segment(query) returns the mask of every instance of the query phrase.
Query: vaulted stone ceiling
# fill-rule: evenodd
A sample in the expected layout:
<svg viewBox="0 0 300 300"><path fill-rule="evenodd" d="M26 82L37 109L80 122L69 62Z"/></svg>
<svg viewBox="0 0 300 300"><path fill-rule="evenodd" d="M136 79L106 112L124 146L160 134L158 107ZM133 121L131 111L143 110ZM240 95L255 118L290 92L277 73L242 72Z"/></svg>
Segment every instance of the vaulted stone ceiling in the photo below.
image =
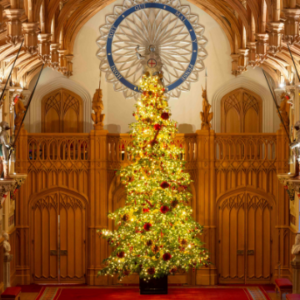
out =
<svg viewBox="0 0 300 300"><path fill-rule="evenodd" d="M67 76L72 76L73 45L79 31L88 20L107 5L114 1L92 0L2 0L1 5L1 12L0 55L1 67L0 78L4 83L24 37L24 44L13 70L12 79L12 84L26 89L43 64L51 67ZM300 52L299 22L300 12L300 0L207 0L190 0L191 3L195 4L215 19L224 31L231 46L232 68L232 73L237 76L246 70L248 66L255 67L262 67L273 79L276 85L284 79L288 85L293 79L293 63L287 47L288 42L293 53L297 69L299 68Z"/></svg>

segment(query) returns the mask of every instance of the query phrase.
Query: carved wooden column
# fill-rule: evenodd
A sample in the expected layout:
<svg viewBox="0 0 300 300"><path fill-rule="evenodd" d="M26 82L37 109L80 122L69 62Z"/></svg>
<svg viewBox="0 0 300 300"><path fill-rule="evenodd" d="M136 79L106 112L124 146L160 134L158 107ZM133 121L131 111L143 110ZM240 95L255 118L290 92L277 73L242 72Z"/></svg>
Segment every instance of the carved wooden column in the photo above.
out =
<svg viewBox="0 0 300 300"><path fill-rule="evenodd" d="M57 69L59 66L59 52L58 54L59 44L57 43L52 43L50 44L51 60L51 66L53 69Z"/></svg>
<svg viewBox="0 0 300 300"><path fill-rule="evenodd" d="M283 10L284 13L286 17L286 20L284 24L284 30L283 41L287 43L293 44L299 40L299 25L300 9L292 8L288 8Z"/></svg>
<svg viewBox="0 0 300 300"><path fill-rule="evenodd" d="M281 51L281 43L282 33L284 26L284 24L280 22L272 22L269 24L271 28L271 32L269 34L269 48L268 52L272 54L276 54L277 52Z"/></svg>
<svg viewBox="0 0 300 300"><path fill-rule="evenodd" d="M72 64L73 55L69 54L67 55L65 55L66 63L66 72L65 70L64 75L67 75L65 76L69 77L73 75L73 62Z"/></svg>
<svg viewBox="0 0 300 300"><path fill-rule="evenodd" d="M287 276L289 266L285 264L289 262L290 252L290 248L286 246L286 236L290 234L289 221L289 199L283 185L278 184L277 193L278 204L277 205L276 217L278 221L277 223L278 225L275 230L275 235L273 245L272 244L273 249L278 249L278 251L273 251L274 255L272 264L276 266L275 271L273 278L278 278L278 271L277 266L279 261L281 265L282 278L283 277ZM277 131L277 138L276 147L277 159L276 168L277 174L286 174L289 170L288 162L289 152L289 147L285 131L282 127L281 129Z"/></svg>
<svg viewBox="0 0 300 300"><path fill-rule="evenodd" d="M67 68L67 63L65 55L66 55L67 51L68 50L58 50L59 58L59 66L58 70L62 73L64 74L66 72Z"/></svg>
<svg viewBox="0 0 300 300"><path fill-rule="evenodd" d="M48 63L50 60L50 43L51 34L46 33L42 33L38 35L38 42L39 40L38 47L39 51L39 56L44 63Z"/></svg>
<svg viewBox="0 0 300 300"><path fill-rule="evenodd" d="M26 52L32 55L36 54L38 49L37 38L38 23L23 23L22 25L24 36L24 45L23 45Z"/></svg>
<svg viewBox="0 0 300 300"><path fill-rule="evenodd" d="M30 244L29 223L28 214L29 216L28 208L29 190L28 192L29 186L25 183L20 189L16 196L16 227L18 239L17 247L19 252L16 258L16 273L17 283L23 285L30 284L31 280L30 267L30 255L29 250ZM29 153L28 146L28 134L25 129L21 129L19 137L17 141L16 148L16 166L15 166L17 174L28 174L28 157Z"/></svg>
<svg viewBox="0 0 300 300"><path fill-rule="evenodd" d="M108 220L107 216L108 210L108 148L108 131L103 129L104 115L101 113L103 109L102 96L101 88L97 89L93 98L93 104L92 108L94 111L91 116L94 123L95 130L91 130L90 137L91 156L90 159L90 193L89 197L90 201L90 216L89 233L88 231L90 245L89 246L90 251L88 255L90 257L88 265L87 283L91 285L108 285L108 278L104 276L97 277L97 273L101 268L101 263L107 256L107 241L99 238L97 231L108 227Z"/></svg>
<svg viewBox="0 0 300 300"><path fill-rule="evenodd" d="M232 60L232 75L237 76L241 74L241 73L239 69L239 62L240 54L231 54Z"/></svg>
<svg viewBox="0 0 300 300"><path fill-rule="evenodd" d="M216 214L215 191L215 158L214 151L215 147L214 143L215 135L213 130L196 130L197 138L197 188L196 193L198 206L199 208L196 212L196 221L204 226L204 233L200 238L205 242L205 246L209 251L211 261L213 265L206 268L205 267L197 270L196 279L196 285L216 285L218 280L216 264Z"/></svg>
<svg viewBox="0 0 300 300"><path fill-rule="evenodd" d="M258 59L256 58L258 58L256 44L258 43L254 42L250 42L248 43L249 53L249 65L253 67L255 67L259 65Z"/></svg>
<svg viewBox="0 0 300 300"><path fill-rule="evenodd" d="M9 43L13 45L16 45L21 42L23 38L22 33L22 27L21 23L20 18L23 15L24 11L23 9L15 8L9 8L11 9L7 9L4 11L6 15L7 19L7 43Z"/></svg>
<svg viewBox="0 0 300 300"><path fill-rule="evenodd" d="M239 72L241 73L245 71L247 71L248 62L249 58L249 49L239 49L238 51L240 55L239 57L238 68Z"/></svg>
<svg viewBox="0 0 300 300"><path fill-rule="evenodd" d="M266 58L267 54L267 50L269 37L267 33L258 33L257 35L256 33L257 41L257 55L258 55L260 59L260 63L262 63Z"/></svg>

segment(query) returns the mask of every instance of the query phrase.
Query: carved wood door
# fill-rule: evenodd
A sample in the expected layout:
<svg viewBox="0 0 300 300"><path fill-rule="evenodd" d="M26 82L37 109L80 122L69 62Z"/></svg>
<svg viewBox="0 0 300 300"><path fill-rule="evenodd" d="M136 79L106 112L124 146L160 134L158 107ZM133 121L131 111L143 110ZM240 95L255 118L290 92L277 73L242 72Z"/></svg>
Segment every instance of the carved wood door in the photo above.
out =
<svg viewBox="0 0 300 300"><path fill-rule="evenodd" d="M31 210L30 226L31 230L31 265L32 281L38 283L85 283L86 279L85 275L86 271L86 210L84 201L74 196L64 192L55 190L54 192L42 195L35 200L32 205Z"/></svg>
<svg viewBox="0 0 300 300"><path fill-rule="evenodd" d="M218 257L219 283L271 283L272 272L271 268L272 254L272 205L268 197L254 193L246 188L245 189L225 197L219 202L218 213Z"/></svg>

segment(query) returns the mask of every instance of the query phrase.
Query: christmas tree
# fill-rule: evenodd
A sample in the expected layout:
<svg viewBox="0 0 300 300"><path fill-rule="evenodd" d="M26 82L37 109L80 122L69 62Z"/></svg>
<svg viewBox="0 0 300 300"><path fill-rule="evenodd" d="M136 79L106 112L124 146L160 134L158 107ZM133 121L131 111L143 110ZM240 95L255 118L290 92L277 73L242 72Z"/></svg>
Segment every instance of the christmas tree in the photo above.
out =
<svg viewBox="0 0 300 300"><path fill-rule="evenodd" d="M109 214L109 218L114 219L118 228L113 232L102 229L101 234L114 249L110 257L104 260L105 267L100 271L98 275L119 275L119 279L133 273L138 273L141 278L149 279L153 277L157 278L191 268L198 268L209 264L208 253L198 236L202 233L203 228L192 218L192 208L188 205L192 197L188 187L192 181L188 173L184 172L183 149L175 145L174 140L176 132L176 122L170 120L170 110L164 94L164 88L161 80L162 74L152 76L147 72L141 77L140 88L142 92L140 100L136 103L136 111L134 115L137 121L130 125L132 129L131 134L134 143L127 149L131 156L132 164L120 170L121 182L125 185L127 192L126 205L114 212Z"/></svg>

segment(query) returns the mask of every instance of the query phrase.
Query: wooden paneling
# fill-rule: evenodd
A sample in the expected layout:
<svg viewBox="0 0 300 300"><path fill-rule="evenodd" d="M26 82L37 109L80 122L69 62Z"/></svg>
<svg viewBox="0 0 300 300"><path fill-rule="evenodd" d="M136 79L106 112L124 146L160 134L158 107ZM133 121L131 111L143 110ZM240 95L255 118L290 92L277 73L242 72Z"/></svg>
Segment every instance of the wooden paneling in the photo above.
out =
<svg viewBox="0 0 300 300"><path fill-rule="evenodd" d="M208 130L190 134L177 134L175 140L176 145L183 148L185 152L181 159L187 160L186 167L194 182L192 186L193 197L192 206L195 219L205 227L201 237L209 250L213 266L170 277L170 282L184 284L215 284L219 281L231 283L261 283L272 282L279 260L289 273L290 248L290 235L288 226L288 200L276 177L277 173L286 171L288 154L286 141L283 130L273 134L256 133L218 134ZM137 278L132 276L120 282L115 278L97 277L97 273L102 267L101 261L112 252L105 240L99 238L97 230L104 228L114 229L113 223L107 219L107 213L124 205L126 193L114 171L132 162L127 149L132 140L128 134L110 134L106 131L93 131L89 134L21 134L20 141L28 151L27 157L19 161L20 169L28 173L28 179L19 194L23 202L17 201L19 215L24 213L23 207L30 207L22 218L16 218L20 229L20 241L29 247L29 259L24 252L20 252L20 269L25 270L30 269L30 282L58 282L58 266L57 257L49 254L51 250L57 251L58 243L57 215L61 216L61 250L66 250L69 254L61 258L61 282L85 282L82 274L87 273L86 282L92 285L109 285L125 283L137 283ZM71 195L73 200L68 204L62 204L62 195Z"/></svg>
<svg viewBox="0 0 300 300"><path fill-rule="evenodd" d="M83 131L83 105L82 100L79 96L72 92L68 90L64 89L58 89L45 96L42 100L42 132L48 133L55 132L53 133L62 132L68 133L72 132L77 133Z"/></svg>
<svg viewBox="0 0 300 300"><path fill-rule="evenodd" d="M221 101L221 131L225 133L257 133L262 131L262 101L260 97L251 91L241 88L233 91L224 96Z"/></svg>
<svg viewBox="0 0 300 300"><path fill-rule="evenodd" d="M263 283L271 283L272 240L273 238L272 215L272 205L274 204L271 196L262 192L259 195L256 190L250 187L234 189L226 193L219 199L218 203L219 207L218 212L218 223L219 263L220 283L254 283L258 282Z"/></svg>
<svg viewBox="0 0 300 300"><path fill-rule="evenodd" d="M86 265L86 203L81 195L76 195L76 193L70 194L67 190L54 188L37 195L30 203L31 207L31 225L30 223L32 247L31 251L32 271L33 282L50 282L61 283L65 282L72 283L85 283Z"/></svg>

